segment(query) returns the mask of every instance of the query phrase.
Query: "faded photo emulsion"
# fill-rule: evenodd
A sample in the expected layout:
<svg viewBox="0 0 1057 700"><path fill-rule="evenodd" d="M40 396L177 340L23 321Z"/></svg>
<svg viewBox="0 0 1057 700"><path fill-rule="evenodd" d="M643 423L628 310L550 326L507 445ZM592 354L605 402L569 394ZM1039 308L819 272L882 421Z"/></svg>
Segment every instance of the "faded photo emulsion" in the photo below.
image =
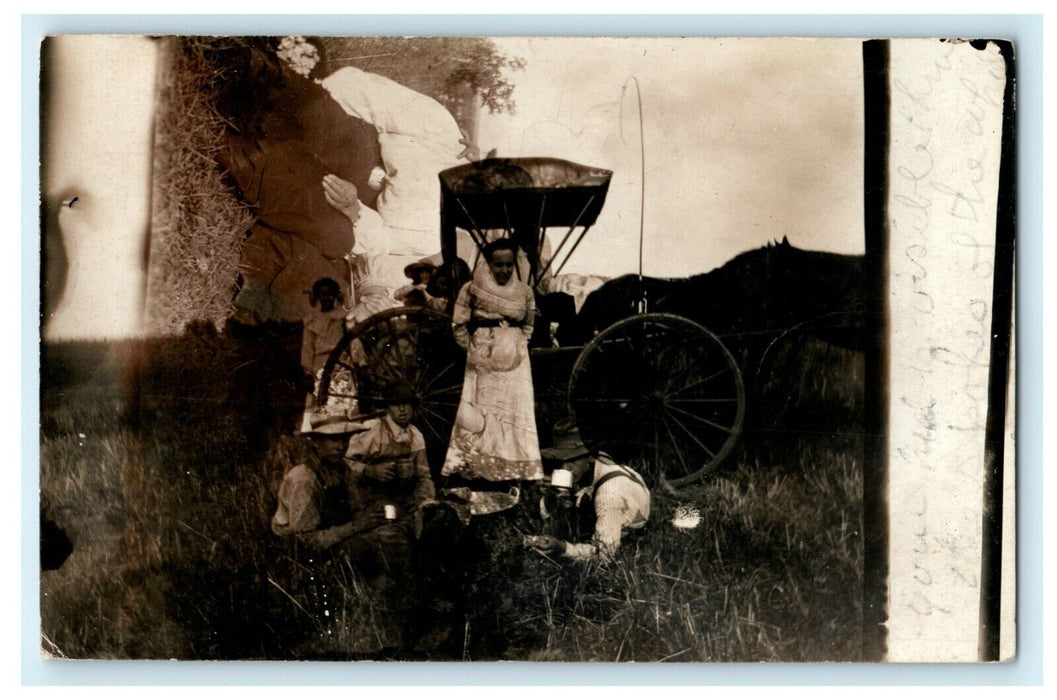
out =
<svg viewBox="0 0 1057 700"><path fill-rule="evenodd" d="M1011 147L1011 54L1001 42L773 38L48 36L41 44L41 362L40 393L41 653L48 658L465 661L966 661L1013 656L1008 541L1002 541L1002 497L1012 482L1012 449L1002 451L1008 359L1012 228L1001 214L1013 191L1001 174Z"/></svg>

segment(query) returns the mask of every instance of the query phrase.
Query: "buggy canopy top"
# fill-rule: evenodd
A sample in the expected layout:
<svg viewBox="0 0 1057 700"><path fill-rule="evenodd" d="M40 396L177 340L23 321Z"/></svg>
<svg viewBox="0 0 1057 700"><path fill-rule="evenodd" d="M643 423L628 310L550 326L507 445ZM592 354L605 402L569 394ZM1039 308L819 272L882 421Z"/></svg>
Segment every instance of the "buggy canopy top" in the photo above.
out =
<svg viewBox="0 0 1057 700"><path fill-rule="evenodd" d="M532 158L498 159L493 158L445 170L440 173L443 216L456 226L468 229L486 229L517 228L525 225L540 226L590 226L595 222L604 202L612 174L609 170L594 168L555 158Z"/></svg>
<svg viewBox="0 0 1057 700"><path fill-rule="evenodd" d="M450 262L455 256L457 227L466 230L480 247L488 241L487 231L499 229L516 239L519 245L530 256L534 281L540 279L579 227L579 231L564 259L568 259L590 227L594 224L603 206L613 172L609 170L591 167L556 158L536 158L488 159L439 172L441 188L441 245L445 261ZM547 227L569 227L550 260L540 260Z"/></svg>

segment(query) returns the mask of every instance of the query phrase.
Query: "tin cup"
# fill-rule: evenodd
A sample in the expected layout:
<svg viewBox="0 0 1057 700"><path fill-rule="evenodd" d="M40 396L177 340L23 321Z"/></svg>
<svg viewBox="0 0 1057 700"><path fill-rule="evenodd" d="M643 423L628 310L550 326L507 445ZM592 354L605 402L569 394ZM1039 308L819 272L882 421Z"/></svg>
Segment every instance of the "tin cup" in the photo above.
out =
<svg viewBox="0 0 1057 700"><path fill-rule="evenodd" d="M396 509L395 505L387 504L384 507L384 516L386 520L395 520L397 516Z"/></svg>
<svg viewBox="0 0 1057 700"><path fill-rule="evenodd" d="M551 475L551 486L561 489L570 489L572 485L572 471L558 468L560 469L554 469Z"/></svg>

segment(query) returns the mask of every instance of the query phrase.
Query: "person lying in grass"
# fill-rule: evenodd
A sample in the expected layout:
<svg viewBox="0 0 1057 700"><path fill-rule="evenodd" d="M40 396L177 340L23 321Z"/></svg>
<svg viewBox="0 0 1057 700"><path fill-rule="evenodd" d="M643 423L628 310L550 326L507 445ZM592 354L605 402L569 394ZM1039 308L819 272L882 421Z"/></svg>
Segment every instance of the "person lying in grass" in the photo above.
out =
<svg viewBox="0 0 1057 700"><path fill-rule="evenodd" d="M559 428L555 447L541 450L541 454L545 459L561 461L563 467L572 472L574 485L593 465L591 485L577 492L577 504L584 498L592 499L595 515L594 535L590 543L570 543L548 534L529 538L528 544L542 554L552 556L560 555L574 559L592 559L611 560L619 549L624 531L645 527L650 515L651 495L641 475L629 467L618 464L603 451L592 457L579 438L575 428L568 427L563 431Z"/></svg>

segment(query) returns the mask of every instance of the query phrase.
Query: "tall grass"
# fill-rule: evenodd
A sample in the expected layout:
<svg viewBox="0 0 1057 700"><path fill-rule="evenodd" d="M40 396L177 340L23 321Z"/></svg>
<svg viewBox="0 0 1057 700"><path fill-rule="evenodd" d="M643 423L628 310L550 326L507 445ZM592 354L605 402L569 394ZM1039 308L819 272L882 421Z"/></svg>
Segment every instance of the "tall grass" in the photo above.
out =
<svg viewBox="0 0 1057 700"><path fill-rule="evenodd" d="M304 445L290 436L301 397L284 355L295 342L279 334L246 340L213 333L203 324L179 337L106 346L50 346L42 384L41 487L53 519L69 533L76 549L62 569L41 573L42 648L71 658L406 658L641 661L854 660L861 655L862 545L862 447L856 407L861 405L862 357L812 343L798 357L800 370L769 388L769 400L784 407L783 421L797 430L751 430L725 470L677 497L656 492L651 522L643 532L629 536L616 561L608 565L551 560L524 549L520 538L542 530L531 495L513 517L480 520L470 529L429 547L451 580L414 604L423 622L404 650L398 650L401 610L388 609L372 583L337 562L321 566L283 544L268 530L278 484L286 467L304 459ZM677 507L691 504L703 518L696 529L678 530L670 522Z"/></svg>
<svg viewBox="0 0 1057 700"><path fill-rule="evenodd" d="M146 311L148 327L157 333L176 334L190 321L204 318L218 325L229 316L239 269L239 253L242 240L256 218L224 184L220 167L215 161L227 126L214 107L217 85L224 77L223 68L207 57L209 38L169 37L160 40L162 56L157 104L153 172L152 221Z"/></svg>
<svg viewBox="0 0 1057 700"><path fill-rule="evenodd" d="M126 342L115 347L68 345L46 351L42 385L41 486L54 520L70 534L75 550L61 570L42 574L42 625L55 647L68 657L204 658L231 656L263 657L271 653L260 612L265 582L261 563L278 559L266 529L276 485L283 474L268 472L260 456L277 430L290 430L300 397L291 383L284 404L281 366L252 343L242 343L211 333L212 324L205 324L180 337ZM56 367L72 367L65 375L49 380Z"/></svg>
<svg viewBox="0 0 1057 700"><path fill-rule="evenodd" d="M43 358L50 371L42 378L41 427L41 493L50 517L60 523L74 543L74 551L60 570L42 572L40 597L43 635L50 642L41 647L53 655L82 656L95 650L104 655L121 645L116 609L111 603L120 598L122 587L117 575L121 559L121 533L124 522L120 483L120 464L124 453L120 419L123 397L114 387L115 359L104 344L78 349L73 344L51 345ZM84 357L92 357L92 364L81 363Z"/></svg>

